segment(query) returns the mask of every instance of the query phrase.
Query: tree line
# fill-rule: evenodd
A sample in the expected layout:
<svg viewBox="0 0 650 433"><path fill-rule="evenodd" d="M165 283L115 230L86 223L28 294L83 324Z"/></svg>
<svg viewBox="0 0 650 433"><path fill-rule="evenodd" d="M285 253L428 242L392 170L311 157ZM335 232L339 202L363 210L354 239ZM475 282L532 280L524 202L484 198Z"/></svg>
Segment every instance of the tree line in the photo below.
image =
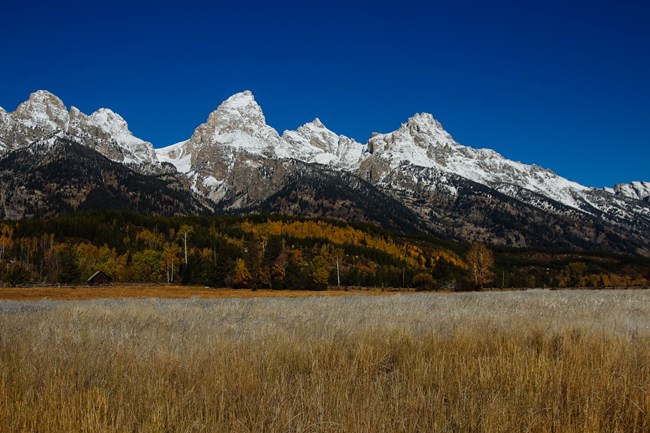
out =
<svg viewBox="0 0 650 433"><path fill-rule="evenodd" d="M424 290L472 290L487 287L592 287L647 286L650 272L647 260L610 257L551 254L541 255L534 251L501 250L478 243L467 245L435 239L429 236L408 236L387 232L375 226L327 220L264 215L244 217L163 217L116 211L71 214L49 219L37 219L0 222L0 281L4 285L39 284L84 284L95 271L104 271L118 283L163 283L261 289L323 289L329 286L409 287ZM563 257L560 261L549 258Z"/></svg>
<svg viewBox="0 0 650 433"><path fill-rule="evenodd" d="M118 212L94 212L86 214L76 214L44 220L29 220L3 223L0 227L0 278L5 285L36 284L83 284L92 273L101 270L112 276L115 282L196 284L218 287L288 289L323 289L329 285L356 286L409 287L420 280L413 278L419 274L435 274L440 278L462 278L465 266L463 259L452 251L423 242L401 239L397 236L383 231L339 222L265 217L239 218L217 217L182 217L166 218Z"/></svg>

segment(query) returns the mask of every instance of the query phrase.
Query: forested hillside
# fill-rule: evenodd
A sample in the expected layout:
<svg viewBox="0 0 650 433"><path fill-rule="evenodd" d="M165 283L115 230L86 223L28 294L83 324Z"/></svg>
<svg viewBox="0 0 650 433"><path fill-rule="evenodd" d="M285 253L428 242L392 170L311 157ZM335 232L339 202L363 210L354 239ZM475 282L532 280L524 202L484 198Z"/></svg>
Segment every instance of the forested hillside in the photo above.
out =
<svg viewBox="0 0 650 433"><path fill-rule="evenodd" d="M4 285L41 284L84 284L90 275L99 270L106 272L118 283L176 283L239 288L302 289L323 289L329 285L343 286L414 287L422 289L458 290L476 288L469 277L467 245L438 240L430 236L398 235L373 226L318 219L302 219L277 216L221 217L162 217L115 211L74 213L54 218L7 221L0 225L0 279ZM646 259L604 254L581 254L574 252L547 252L491 248L495 260L486 267L486 287L575 287L646 286L650 277L650 262Z"/></svg>

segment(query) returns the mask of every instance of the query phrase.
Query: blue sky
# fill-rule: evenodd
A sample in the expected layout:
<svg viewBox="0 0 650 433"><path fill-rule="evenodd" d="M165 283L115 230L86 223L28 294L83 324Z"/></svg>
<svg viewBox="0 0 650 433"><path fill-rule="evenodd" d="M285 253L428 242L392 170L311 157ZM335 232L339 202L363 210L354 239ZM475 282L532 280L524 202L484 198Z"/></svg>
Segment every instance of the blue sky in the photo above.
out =
<svg viewBox="0 0 650 433"><path fill-rule="evenodd" d="M648 2L549 1L539 2L430 2L280 1L199 2L190 0L171 5L117 1L105 2L12 2L3 5L0 29L0 105L11 112L35 90L46 89L87 113L106 106L124 116L135 135L161 147L187 138L217 105L233 93L248 89L254 93L270 125L282 132L319 117L331 130L365 142L372 132L391 132L416 112L430 112L461 144L494 149L510 159L541 165L580 183L598 187L636 180L650 180L650 6Z"/></svg>

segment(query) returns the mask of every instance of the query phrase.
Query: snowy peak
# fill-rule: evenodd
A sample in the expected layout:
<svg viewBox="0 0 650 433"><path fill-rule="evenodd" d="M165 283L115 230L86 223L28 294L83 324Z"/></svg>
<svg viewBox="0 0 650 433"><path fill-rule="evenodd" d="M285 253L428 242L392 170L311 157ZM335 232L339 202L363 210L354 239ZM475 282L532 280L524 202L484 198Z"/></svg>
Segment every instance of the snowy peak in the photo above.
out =
<svg viewBox="0 0 650 433"><path fill-rule="evenodd" d="M282 138L294 146L300 143L306 145L311 146L322 151L331 152L335 153L339 141L341 137L330 130L317 118L312 121L299 127L294 131L285 131Z"/></svg>
<svg viewBox="0 0 650 433"><path fill-rule="evenodd" d="M31 93L28 99L22 103L17 108L15 112L21 114L42 112L50 108L61 110L67 110L62 100L55 95L45 90L38 90L38 91Z"/></svg>
<svg viewBox="0 0 650 433"><path fill-rule="evenodd" d="M115 142L122 152L123 156L121 162L138 165L156 164L157 160L155 152L152 144L134 136L129 129L127 122L118 114L107 108L101 108L90 115L85 117L87 127L95 128L99 130L110 140Z"/></svg>
<svg viewBox="0 0 650 433"><path fill-rule="evenodd" d="M628 184L616 184L614 188L605 188L605 190L615 195L629 198L636 199L648 202L650 201L650 182L635 181Z"/></svg>
<svg viewBox="0 0 650 433"><path fill-rule="evenodd" d="M456 142L430 114L422 113L412 117L395 132L384 134L376 134L368 141L368 149L375 164L380 164L382 168L375 167L373 173L383 172L388 176L404 170L408 167L429 169L441 174L452 174L494 188L507 195L515 195L520 188L544 195L573 208L579 206L575 194L587 188L534 165L528 165L507 159L491 149L476 149L464 146ZM364 163L363 170L368 172L374 164Z"/></svg>
<svg viewBox="0 0 650 433"><path fill-rule="evenodd" d="M446 141L453 141L452 137L432 115L428 113L418 113L408 119L406 123L401 126L405 129L413 136L417 136L419 134L426 134L430 136L442 137Z"/></svg>
<svg viewBox="0 0 650 433"><path fill-rule="evenodd" d="M261 108L250 91L244 91L231 96L225 101L213 112L209 115L208 124L217 128L221 131L228 132L235 128L248 129L253 129L266 126L266 120Z"/></svg>
<svg viewBox="0 0 650 433"><path fill-rule="evenodd" d="M0 113L0 152L11 150L27 146L51 135L62 133L86 146L94 149L117 162L140 166L146 171L158 165L153 145L132 135L125 120L111 110L103 108L88 116L74 106L68 111L62 100L48 91L40 90L31 94L28 100L20 104L14 113Z"/></svg>
<svg viewBox="0 0 650 433"><path fill-rule="evenodd" d="M432 115L427 113L419 113L410 118L394 132L383 134L373 134L368 143L368 151L375 157L387 159L392 167L396 167L405 162L424 167L431 167L445 163L439 159L446 151L459 146ZM437 159L435 153L439 154Z"/></svg>
<svg viewBox="0 0 650 433"><path fill-rule="evenodd" d="M65 128L68 120L68 112L66 107L63 102L59 98L47 91L40 90L31 94L28 100L20 104L15 111L15 116L23 120L29 127L43 129L49 131Z"/></svg>
<svg viewBox="0 0 650 433"><path fill-rule="evenodd" d="M128 124L121 116L109 109L105 108L101 108L89 116L94 122L104 127L104 130L113 132L116 134L121 134L130 132L128 128Z"/></svg>
<svg viewBox="0 0 650 433"><path fill-rule="evenodd" d="M327 128L317 117L311 122L305 124L294 131L285 131L282 136L283 148L287 153L283 156L307 162L318 163L340 169L351 169L356 168L364 150L364 146L354 140L342 135L338 135Z"/></svg>
<svg viewBox="0 0 650 433"><path fill-rule="evenodd" d="M255 100L253 94L249 91L235 94L219 105L217 109L210 114L206 122L197 128L187 144L191 148L218 147L223 148L227 147L240 149L253 153L269 152L268 148L277 145L280 139L277 131L266 124L266 120L261 108Z"/></svg>
<svg viewBox="0 0 650 433"><path fill-rule="evenodd" d="M250 107L261 110L259 106L256 102L254 96L250 90L245 90L245 91L237 93L231 96L224 101L220 106L223 110L229 109L232 110L241 110L245 111Z"/></svg>

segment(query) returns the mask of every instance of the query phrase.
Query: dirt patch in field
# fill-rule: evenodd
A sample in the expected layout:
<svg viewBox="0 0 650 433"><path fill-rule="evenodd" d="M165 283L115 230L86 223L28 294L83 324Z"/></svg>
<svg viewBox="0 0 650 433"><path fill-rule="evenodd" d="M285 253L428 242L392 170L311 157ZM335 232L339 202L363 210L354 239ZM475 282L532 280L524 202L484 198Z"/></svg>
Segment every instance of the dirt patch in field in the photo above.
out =
<svg viewBox="0 0 650 433"><path fill-rule="evenodd" d="M283 297L287 298L317 296L377 295L403 293L405 291L372 289L364 290L328 290L324 291L268 290L232 289L222 288L218 289L187 286L162 286L115 285L104 287L47 287L25 288L0 288L0 300L34 301L47 300L83 300L105 298L161 298L178 299L195 297L200 298L211 298L215 299L232 298Z"/></svg>

